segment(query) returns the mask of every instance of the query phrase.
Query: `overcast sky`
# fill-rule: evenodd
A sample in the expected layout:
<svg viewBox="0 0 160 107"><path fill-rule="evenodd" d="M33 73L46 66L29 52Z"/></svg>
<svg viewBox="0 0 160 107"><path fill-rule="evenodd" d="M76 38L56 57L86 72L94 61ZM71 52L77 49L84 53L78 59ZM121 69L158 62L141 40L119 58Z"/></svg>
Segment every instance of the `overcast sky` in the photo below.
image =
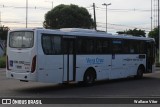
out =
<svg viewBox="0 0 160 107"><path fill-rule="evenodd" d="M104 3L110 3L113 5L108 6L108 32L113 33L117 31L124 30L131 28L132 29L136 27L139 28L144 29L148 32L151 28L151 0L28 0L29 5L28 20L28 27L42 27L42 24L44 20L44 16L46 12L50 10L52 7L52 1L53 3L53 7L54 7L60 4L74 4L87 8L89 12L92 16L93 18L93 10L92 6L94 2L96 5L96 15L98 27L99 30L105 30L106 16L106 11L105 6L101 5ZM24 28L25 26L25 21L26 17L25 12L26 0L0 0L0 8L2 25L8 26L12 28Z"/></svg>

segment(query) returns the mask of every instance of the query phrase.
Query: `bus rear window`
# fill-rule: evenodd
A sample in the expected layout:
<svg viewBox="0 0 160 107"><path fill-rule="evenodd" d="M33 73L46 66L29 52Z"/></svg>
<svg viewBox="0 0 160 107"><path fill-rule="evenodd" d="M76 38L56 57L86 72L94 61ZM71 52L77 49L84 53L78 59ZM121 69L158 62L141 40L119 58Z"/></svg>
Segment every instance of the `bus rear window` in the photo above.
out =
<svg viewBox="0 0 160 107"><path fill-rule="evenodd" d="M15 32L11 32L9 36L9 46L12 48L29 48L33 47L33 43L34 39L33 37L34 33L30 31L17 31Z"/></svg>

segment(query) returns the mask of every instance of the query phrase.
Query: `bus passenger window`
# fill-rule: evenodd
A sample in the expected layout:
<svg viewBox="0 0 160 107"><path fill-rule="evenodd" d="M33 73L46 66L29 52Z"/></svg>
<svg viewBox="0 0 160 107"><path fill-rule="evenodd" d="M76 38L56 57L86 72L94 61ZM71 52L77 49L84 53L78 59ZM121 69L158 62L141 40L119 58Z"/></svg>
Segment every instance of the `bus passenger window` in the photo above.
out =
<svg viewBox="0 0 160 107"><path fill-rule="evenodd" d="M77 49L78 47L77 51L78 49L77 53L80 54L93 54L94 52L94 40L89 38L79 38L79 40L77 42Z"/></svg>
<svg viewBox="0 0 160 107"><path fill-rule="evenodd" d="M103 53L107 54L110 53L110 44L109 46L110 42L109 40L104 40L103 43L102 49Z"/></svg>
<svg viewBox="0 0 160 107"><path fill-rule="evenodd" d="M96 54L102 54L103 52L102 51L102 46L103 46L102 42L103 44L102 40L96 40L95 51Z"/></svg>
<svg viewBox="0 0 160 107"><path fill-rule="evenodd" d="M139 46L137 44L139 43L136 41L129 41L129 52L130 54L134 54L139 53Z"/></svg>
<svg viewBox="0 0 160 107"><path fill-rule="evenodd" d="M126 54L130 53L131 49L130 51L129 42L128 40L123 40L123 53ZM132 51L134 51L133 49Z"/></svg>
<svg viewBox="0 0 160 107"><path fill-rule="evenodd" d="M52 52L51 46L50 37L48 36L43 36L42 39L42 44L43 50L45 54L51 54Z"/></svg>
<svg viewBox="0 0 160 107"><path fill-rule="evenodd" d="M61 38L57 36L52 36L51 43L52 41L52 48L53 54L60 54L61 52Z"/></svg>
<svg viewBox="0 0 160 107"><path fill-rule="evenodd" d="M112 43L112 51L114 54L118 54L122 53L122 41L118 40L113 40Z"/></svg>
<svg viewBox="0 0 160 107"><path fill-rule="evenodd" d="M49 35L51 36L47 35L43 35L42 38L42 47L45 54L50 55L57 54L61 54L61 37L57 36L53 36Z"/></svg>

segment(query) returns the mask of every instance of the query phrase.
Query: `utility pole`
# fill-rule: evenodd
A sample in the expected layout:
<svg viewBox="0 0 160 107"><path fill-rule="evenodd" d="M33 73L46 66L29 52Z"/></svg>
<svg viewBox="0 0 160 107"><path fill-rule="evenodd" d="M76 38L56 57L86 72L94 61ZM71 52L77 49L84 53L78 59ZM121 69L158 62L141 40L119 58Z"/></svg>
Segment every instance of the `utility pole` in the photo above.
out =
<svg viewBox="0 0 160 107"><path fill-rule="evenodd" d="M53 0L52 2L52 10L53 8Z"/></svg>
<svg viewBox="0 0 160 107"><path fill-rule="evenodd" d="M1 10L0 13L0 28L2 26L1 21Z"/></svg>
<svg viewBox="0 0 160 107"><path fill-rule="evenodd" d="M26 0L26 29L28 26L28 0Z"/></svg>
<svg viewBox="0 0 160 107"><path fill-rule="evenodd" d="M159 64L160 62L160 6L159 2L160 4L159 0L158 1L158 31L159 37L158 35L159 41L159 52L158 50L159 54Z"/></svg>
<svg viewBox="0 0 160 107"><path fill-rule="evenodd" d="M152 18L153 14L152 12L153 10L153 5L152 7L153 3L152 0L151 1L151 32L153 30L152 25L153 16Z"/></svg>
<svg viewBox="0 0 160 107"><path fill-rule="evenodd" d="M106 34L107 32L107 8L110 4L111 6L111 3L107 4L105 3L101 5L106 6Z"/></svg>
<svg viewBox="0 0 160 107"><path fill-rule="evenodd" d="M97 29L96 18L95 7L95 3L93 3L93 7L94 19L94 27L96 31Z"/></svg>

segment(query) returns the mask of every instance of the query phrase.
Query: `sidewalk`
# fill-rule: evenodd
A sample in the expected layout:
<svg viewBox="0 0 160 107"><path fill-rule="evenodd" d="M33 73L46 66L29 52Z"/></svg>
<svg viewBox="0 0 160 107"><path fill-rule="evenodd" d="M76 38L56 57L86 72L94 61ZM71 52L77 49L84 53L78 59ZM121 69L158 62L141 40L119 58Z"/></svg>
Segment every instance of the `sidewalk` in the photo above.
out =
<svg viewBox="0 0 160 107"><path fill-rule="evenodd" d="M0 68L0 71L6 71L6 68Z"/></svg>

